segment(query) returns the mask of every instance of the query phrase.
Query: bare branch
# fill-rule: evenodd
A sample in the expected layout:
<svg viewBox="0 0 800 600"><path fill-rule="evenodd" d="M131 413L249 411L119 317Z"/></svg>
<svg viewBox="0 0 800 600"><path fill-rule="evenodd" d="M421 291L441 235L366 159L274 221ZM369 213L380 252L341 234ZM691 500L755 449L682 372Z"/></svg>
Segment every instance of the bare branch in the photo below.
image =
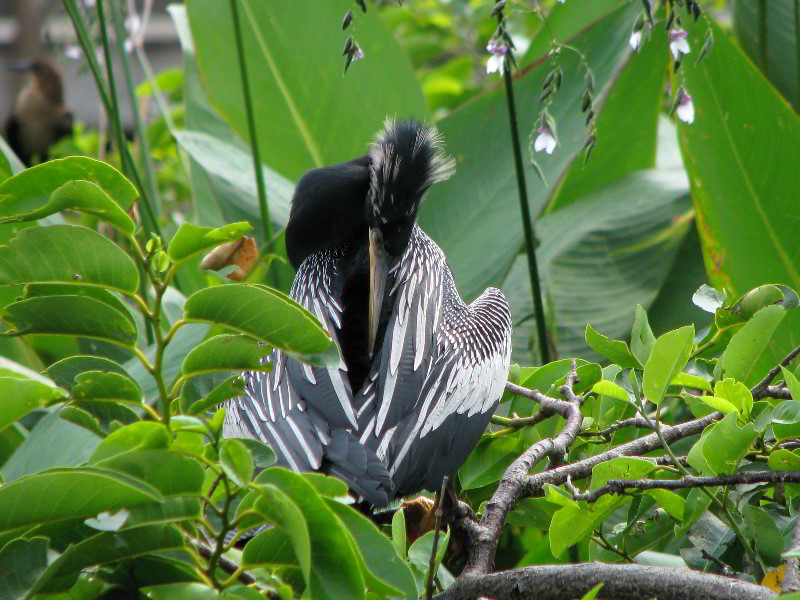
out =
<svg viewBox="0 0 800 600"><path fill-rule="evenodd" d="M528 567L475 577L461 577L443 593L437 596L436 600L473 600L481 597L496 598L513 598L517 600L569 600L580 597L598 583L604 582L601 597L619 600L637 600L656 597L660 600L772 600L776 594L767 588L724 576L682 569L636 565L613 565L598 563L555 565Z"/></svg>
<svg viewBox="0 0 800 600"><path fill-rule="evenodd" d="M233 561L227 558L223 555L218 558L217 566L230 575L238 572L238 581L246 585L256 583L256 578L246 571L239 571L240 566ZM213 554L213 549L206 543L196 538L186 535L186 539L197 551L204 559L210 559ZM270 598L279 597L276 595L269 595Z"/></svg>
<svg viewBox="0 0 800 600"><path fill-rule="evenodd" d="M781 366L787 366L796 357L800 354L800 346L797 346L782 359L780 363L771 369L762 380L751 389L755 400L756 397L764 397L762 394L780 371Z"/></svg>
<svg viewBox="0 0 800 600"><path fill-rule="evenodd" d="M474 542L470 547L468 561L462 576L488 573L493 564L497 543L507 516L512 507L521 496L522 487L528 473L534 465L547 456L560 456L565 453L577 437L582 421L580 410L581 398L572 391L578 379L576 362L573 360L571 372L567 376L565 384L558 390L566 397L567 401L558 400L533 392L538 398L542 410L550 411L565 418L566 422L564 429L554 438L543 439L533 445L508 467L494 494L487 504L483 517L473 530Z"/></svg>
<svg viewBox="0 0 800 600"><path fill-rule="evenodd" d="M581 432L579 435L588 437L593 436L610 438L611 434L620 429L629 426L646 429L651 429L650 424L643 418L639 416L626 419L613 424L607 428L596 432Z"/></svg>
<svg viewBox="0 0 800 600"><path fill-rule="evenodd" d="M754 400L770 397L778 399L793 399L789 390L787 387L769 385L763 388L759 389L752 393Z"/></svg>
<svg viewBox="0 0 800 600"><path fill-rule="evenodd" d="M679 479L669 480L648 479L626 480L609 480L606 485L590 492L579 493L567 478L567 489L572 493L575 500L581 500L592 503L607 494L623 494L628 489L648 490L655 489L678 489L759 483L775 483L779 482L794 483L800 483L800 471L746 471L730 475L712 476L705 477L687 476Z"/></svg>

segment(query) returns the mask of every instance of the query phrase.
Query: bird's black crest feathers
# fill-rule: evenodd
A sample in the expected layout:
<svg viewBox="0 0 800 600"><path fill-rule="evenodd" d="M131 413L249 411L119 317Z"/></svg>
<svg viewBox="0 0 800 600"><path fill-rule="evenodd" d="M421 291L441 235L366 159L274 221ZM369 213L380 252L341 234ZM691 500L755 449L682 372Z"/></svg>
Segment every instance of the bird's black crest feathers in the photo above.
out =
<svg viewBox="0 0 800 600"><path fill-rule="evenodd" d="M428 126L413 120L395 122L389 118L373 144L369 154L371 160L369 199L374 217L385 223L393 217L401 218L411 216L417 207L423 193L433 184L448 179L455 171L455 160L443 153L441 137L435 126Z"/></svg>

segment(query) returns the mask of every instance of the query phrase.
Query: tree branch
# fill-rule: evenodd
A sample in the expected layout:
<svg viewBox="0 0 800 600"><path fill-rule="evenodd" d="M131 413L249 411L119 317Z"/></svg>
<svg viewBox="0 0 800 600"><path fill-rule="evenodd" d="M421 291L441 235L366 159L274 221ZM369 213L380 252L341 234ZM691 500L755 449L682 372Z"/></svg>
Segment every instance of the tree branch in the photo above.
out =
<svg viewBox="0 0 800 600"><path fill-rule="evenodd" d="M567 376L565 384L558 390L568 399L564 401L545 396L533 390L523 391L527 397L532 397L539 402L543 411L550 411L565 418L566 422L564 429L554 438L548 438L535 443L508 467L494 494L487 504L482 518L472 530L474 543L470 545L468 562L461 576L485 574L492 568L498 540L508 514L514 504L521 496L522 487L529 472L533 466L547 456L559 457L565 453L577 437L582 421L582 416L580 412L581 398L573 393L573 388L578 379L576 363L573 359L571 372Z"/></svg>
<svg viewBox="0 0 800 600"><path fill-rule="evenodd" d="M648 490L653 489L666 489L671 490L678 489L759 483L775 483L779 482L794 483L800 483L800 471L745 471L731 475L711 476L705 477L687 476L679 479L669 480L648 479L628 480L609 480L607 484L595 490L584 493L573 493L573 499L592 503L607 494L622 494L628 489Z"/></svg>
<svg viewBox="0 0 800 600"><path fill-rule="evenodd" d="M554 565L528 567L474 577L461 577L443 593L437 596L436 600L473 600L481 597L496 598L512 598L516 600L570 600L580 597L599 582L605 583L599 596L619 600L636 600L656 597L660 600L772 600L776 594L767 588L728 577L682 569L636 565L613 565L597 563Z"/></svg>
<svg viewBox="0 0 800 600"><path fill-rule="evenodd" d="M751 389L754 399L766 396L764 392L769 385L781 370L781 366L787 366L796 357L800 354L800 346L797 346L782 359L780 363L771 369L762 380Z"/></svg>
<svg viewBox="0 0 800 600"><path fill-rule="evenodd" d="M778 399L792 399L789 389L785 387L769 385L752 393L755 401L766 397L770 397Z"/></svg>

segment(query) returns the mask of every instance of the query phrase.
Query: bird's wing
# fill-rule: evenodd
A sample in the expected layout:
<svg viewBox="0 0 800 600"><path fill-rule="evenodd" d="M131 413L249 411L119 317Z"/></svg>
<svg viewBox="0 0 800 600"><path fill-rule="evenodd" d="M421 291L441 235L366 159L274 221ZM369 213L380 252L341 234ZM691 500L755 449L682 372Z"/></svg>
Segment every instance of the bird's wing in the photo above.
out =
<svg viewBox="0 0 800 600"><path fill-rule="evenodd" d="M470 306L465 306L458 296L442 253L418 228L407 252L395 268L394 286L390 293L393 306L380 352L366 385L355 399L360 424L359 433L361 442L374 449L393 475L407 458L414 443L436 431L450 415L463 414L468 417L486 413L493 408L502 395L510 360L511 317L507 303L498 290L489 289Z"/></svg>
<svg viewBox="0 0 800 600"><path fill-rule="evenodd" d="M309 399L315 409L334 427L357 429L357 422L353 404L353 396L347 374L347 368L342 358L338 366L326 367L311 366L292 359L287 359L285 366L293 386L301 397ZM314 254L305 260L298 271L291 290L291 297L315 316L338 345L337 332L341 326L342 313L341 298L341 290L335 288L335 282L341 282L336 272L338 268L339 250L328 250Z"/></svg>

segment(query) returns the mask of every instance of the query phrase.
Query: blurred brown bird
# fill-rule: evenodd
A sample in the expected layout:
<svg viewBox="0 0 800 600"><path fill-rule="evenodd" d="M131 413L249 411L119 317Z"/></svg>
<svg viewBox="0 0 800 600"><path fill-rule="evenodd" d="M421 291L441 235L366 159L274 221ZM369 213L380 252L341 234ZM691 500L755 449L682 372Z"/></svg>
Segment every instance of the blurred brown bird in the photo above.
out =
<svg viewBox="0 0 800 600"><path fill-rule="evenodd" d="M43 161L47 159L49 147L61 138L72 133L72 114L64 104L63 79L56 67L47 60L41 58L12 66L12 70L28 73L28 80L17 97L5 127L5 137L11 147L23 163L29 166L34 158Z"/></svg>

